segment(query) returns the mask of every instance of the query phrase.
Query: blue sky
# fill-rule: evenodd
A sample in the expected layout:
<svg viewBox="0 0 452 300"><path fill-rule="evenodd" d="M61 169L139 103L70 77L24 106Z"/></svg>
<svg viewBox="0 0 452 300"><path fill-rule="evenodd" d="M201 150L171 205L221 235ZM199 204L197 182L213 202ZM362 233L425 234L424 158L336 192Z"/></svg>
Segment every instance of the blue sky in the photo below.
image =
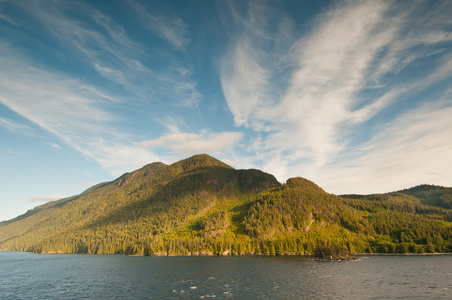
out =
<svg viewBox="0 0 452 300"><path fill-rule="evenodd" d="M392 191L424 183L452 186L452 18L452 1L172 1L46 1L0 0L0 220L10 219L42 203L79 193L96 183L112 180L124 173L156 161L171 163L198 153L207 153L237 168L258 168L273 174L282 182L296 175L312 180L331 193L371 193Z"/></svg>

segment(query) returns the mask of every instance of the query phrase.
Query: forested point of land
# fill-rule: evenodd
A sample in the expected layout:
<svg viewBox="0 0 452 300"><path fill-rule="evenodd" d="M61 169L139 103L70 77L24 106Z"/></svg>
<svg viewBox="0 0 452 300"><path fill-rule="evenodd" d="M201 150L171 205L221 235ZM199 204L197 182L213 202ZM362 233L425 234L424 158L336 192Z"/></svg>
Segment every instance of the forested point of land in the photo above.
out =
<svg viewBox="0 0 452 300"><path fill-rule="evenodd" d="M79 195L44 204L14 219L0 223L0 249L41 253L62 253L158 255L314 255L321 258L344 257L354 253L452 253L452 188L429 185L423 185L391 193L368 195L345 195L339 196L328 193L309 180L299 177L290 179L282 185L271 175L258 170L237 170L210 156L202 154L168 165L161 163L153 163L133 172L125 174L113 181L96 185Z"/></svg>

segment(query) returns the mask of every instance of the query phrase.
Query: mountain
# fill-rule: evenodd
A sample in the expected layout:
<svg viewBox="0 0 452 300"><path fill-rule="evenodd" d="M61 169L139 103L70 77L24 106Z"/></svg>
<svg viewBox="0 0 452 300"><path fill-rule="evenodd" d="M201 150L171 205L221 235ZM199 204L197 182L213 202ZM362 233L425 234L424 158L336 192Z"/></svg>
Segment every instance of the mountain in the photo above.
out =
<svg viewBox="0 0 452 300"><path fill-rule="evenodd" d="M452 188L447 188L439 186L431 185L422 185L407 189L399 191L404 194L413 196L419 199L424 204L429 205L436 206L448 209L452 209Z"/></svg>
<svg viewBox="0 0 452 300"><path fill-rule="evenodd" d="M451 189L433 186L421 186L392 193L372 195L349 195L337 196L326 192L314 183L304 178L292 178L282 185L271 175L258 170L237 170L210 156L202 154L168 165L161 163L153 163L133 172L125 174L113 181L96 185L79 195L44 204L14 219L0 223L0 249L27 251L42 253L120 253L140 255L201 255L224 254L313 254L323 257L358 252L399 253L452 252L452 211L448 205Z"/></svg>

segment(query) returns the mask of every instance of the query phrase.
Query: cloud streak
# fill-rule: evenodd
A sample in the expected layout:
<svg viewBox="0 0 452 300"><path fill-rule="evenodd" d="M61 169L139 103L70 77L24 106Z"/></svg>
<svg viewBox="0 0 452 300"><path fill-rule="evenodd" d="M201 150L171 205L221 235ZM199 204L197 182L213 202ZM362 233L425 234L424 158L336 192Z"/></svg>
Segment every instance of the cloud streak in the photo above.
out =
<svg viewBox="0 0 452 300"><path fill-rule="evenodd" d="M72 59L77 59L91 68L104 78L120 86L142 101L159 101L163 98L169 98L176 104L194 108L203 97L197 90L195 82L190 78L188 73L181 74L179 70L185 66L174 65L170 60L166 68L152 69L148 67L146 61L155 59L162 60L162 56L154 58L149 55L145 46L134 41L128 37L126 29L109 17L91 6L84 4L76 6L63 2L34 1L21 6L22 9L29 12L31 18L36 19L43 28L69 53ZM183 22L177 18L172 19L168 18L160 19L149 14L148 18L154 17L150 24L157 24L157 32L166 35L175 44L178 40L182 48L186 43Z"/></svg>
<svg viewBox="0 0 452 300"><path fill-rule="evenodd" d="M220 154L223 150L227 148L231 149L243 138L243 134L239 132L225 132L217 133L203 132L198 134L192 133L172 133L162 136L155 140L143 141L138 144L140 147L149 148L163 148L170 149L172 153L179 157L185 157L201 153Z"/></svg>
<svg viewBox="0 0 452 300"><path fill-rule="evenodd" d="M184 158L189 154L204 153L219 153L223 150L232 148L241 139L242 135L236 132L228 132L212 133L205 131L198 134L186 133L169 134L152 141L137 143L135 134L120 130L117 125L122 119L108 109L121 103L123 101L102 90L77 79L71 78L63 74L37 68L24 57L16 53L13 49L4 43L0 49L0 103L58 137L62 141L88 158L96 161L105 169L116 176L154 161L169 161ZM29 128L5 118L0 118L0 126L14 132L28 132ZM161 155L158 149L171 150L171 155ZM58 145L50 144L54 149L59 149Z"/></svg>
<svg viewBox="0 0 452 300"><path fill-rule="evenodd" d="M39 69L28 63L26 58L19 56L3 44L0 60L0 103L46 130L55 135L71 147L81 152L88 157L100 162L102 166L108 169L128 166L144 162L146 158L155 158L149 153L141 156L143 160L138 161L131 156L123 155L121 164L106 162L118 160L110 157L114 154L107 155L106 151L100 150L114 148L114 144L125 144L128 138L128 134L119 132L112 124L119 119L114 114L106 111L109 103L121 101L88 84L68 77L64 75Z"/></svg>
<svg viewBox="0 0 452 300"><path fill-rule="evenodd" d="M35 24L40 30L39 39L43 36L55 42L55 53L59 53L54 59L71 60L87 70L93 70L104 79L117 85L106 84L115 89L108 91L86 81L96 82L100 80L92 76L83 79L63 68L60 72L52 70L53 64L59 62L54 60L42 67L13 44L2 43L0 49L0 103L58 137L66 144L99 163L103 168L116 175L153 161L159 161L164 157L142 147L136 146L137 135L120 128L117 125L126 120L114 112L119 108L133 109L132 106L152 102L154 109L179 108L195 108L203 97L197 90L196 83L191 79L192 71L182 64L168 60L168 65L151 69L148 65L154 58L160 61L161 57L150 57L146 45L134 42L127 34L126 30L117 22L88 4L74 6L70 3L47 1L32 1L26 4L18 2L10 4L27 13L32 23L22 18L2 18L15 26L21 26L33 31L30 24ZM180 51L190 42L186 37L186 26L180 18L155 17L156 34L162 35ZM0 126L12 132L30 133L31 129L5 118L0 118ZM199 135L191 144L193 148L197 142L209 148L208 142L203 144L202 137L212 137ZM179 154L183 149L175 146ZM198 146L199 151L204 146Z"/></svg>
<svg viewBox="0 0 452 300"><path fill-rule="evenodd" d="M190 39L188 36L188 27L186 23L180 18L176 16L168 17L170 16L158 15L152 14L148 12L147 8L135 1L129 1L129 4L133 10L135 15L140 19L143 26L153 33L157 34L161 38L167 41L175 48L180 51L185 51L186 46L190 43Z"/></svg>
<svg viewBox="0 0 452 300"><path fill-rule="evenodd" d="M440 3L428 18L422 18L423 22L416 20L422 13L422 6L428 3L420 1L417 7L399 5L386 1L342 1L334 4L314 20L310 32L297 41L287 26L262 26L261 22L275 11L262 9L259 3L252 2L246 17L249 24L240 34L233 37L233 45L224 58L220 69L223 92L237 125L252 128L259 136L250 150L259 155L264 169L271 170L281 179L297 175L301 175L334 185L321 174L341 159L350 159L341 166L347 168L347 162L377 169L378 165L368 164L363 160L345 156L352 148L371 140L375 143L397 144L395 135L388 135L389 141L377 137L380 129L371 124L375 118L385 119L391 127L387 132L398 131L406 116L397 112L392 116L387 116L387 110L403 103L406 108L412 106L406 101L420 101L415 91L422 92L439 85L451 76L452 69L444 51L452 35L446 30L452 8L447 2ZM353 152L361 157L372 157L385 147L380 144L365 151ZM426 65L422 78L408 71L415 67L414 63ZM281 23L290 24L290 16L279 12L278 19ZM233 7L230 12L238 24L243 24L242 18ZM437 95L427 101L433 104L441 98ZM255 5L259 6L260 18L255 16ZM434 133L435 127L428 126L429 133ZM407 135L412 128L404 125ZM408 140L402 140L407 148L410 144ZM287 78L282 85L278 78ZM451 101L450 90L446 101ZM360 139L353 136L359 132Z"/></svg>
<svg viewBox="0 0 452 300"><path fill-rule="evenodd" d="M116 175L153 161L168 160L168 155L158 155L154 148L170 149L172 153L172 158L182 158L189 154L204 153L219 153L224 149L233 147L242 137L241 133L233 132L222 132L217 134L205 132L199 134L187 133L168 134L152 141L133 143L131 134L119 131L115 125L119 118L113 113L108 112L109 103L120 101L88 84L67 77L61 74L55 74L35 68L28 64L25 59L5 50L2 46L0 62L0 103L52 133L73 148L99 163L102 167ZM10 130L24 130L24 127L2 118L0 124Z"/></svg>
<svg viewBox="0 0 452 300"><path fill-rule="evenodd" d="M40 196L31 197L28 202L47 202L59 200L65 198L64 196L54 195L44 195Z"/></svg>
<svg viewBox="0 0 452 300"><path fill-rule="evenodd" d="M211 153L240 167L257 167L274 174L282 181L292 176L304 176L317 182L330 192L346 192L380 191L380 187L394 186L391 181L409 185L423 176L437 183L449 181L450 157L450 123L447 116L452 105L452 58L450 54L452 1L417 1L416 5L395 1L359 0L334 1L311 20L296 19L297 12L287 12L285 2L265 1L226 1L217 6L221 21L203 16L202 22L213 26L208 33L193 33L187 23L165 5L156 7L130 0L121 9L124 18L115 18L115 12L91 4L42 0L25 2L7 2L5 13L0 13L0 22L6 25L6 38L0 45L0 103L59 138L62 145L68 145L115 175L153 161L171 162L198 153ZM35 134L36 128L20 124L12 115L0 116L0 128L14 134ZM213 65L218 67L221 87L226 103L221 105ZM222 46L203 49L214 34ZM48 149L59 149L45 141ZM197 57L199 52L208 57ZM207 103L212 98L216 105Z"/></svg>
<svg viewBox="0 0 452 300"><path fill-rule="evenodd" d="M19 134L31 135L33 133L33 129L31 127L21 124L15 122L9 119L0 117L0 127L2 127L12 133Z"/></svg>
<svg viewBox="0 0 452 300"><path fill-rule="evenodd" d="M393 191L428 182L449 186L452 178L449 174L448 170L452 164L452 157L446 153L452 153L452 143L443 137L452 135L452 119L448 116L452 115L452 106L449 100L448 106L428 104L404 113L395 120L385 125L383 129L369 141L349 152L343 162L326 167L322 170L325 184L338 193L350 193L349 185L355 186L353 193L385 192ZM317 172L316 177L323 176ZM334 177L330 176L324 174L334 174Z"/></svg>

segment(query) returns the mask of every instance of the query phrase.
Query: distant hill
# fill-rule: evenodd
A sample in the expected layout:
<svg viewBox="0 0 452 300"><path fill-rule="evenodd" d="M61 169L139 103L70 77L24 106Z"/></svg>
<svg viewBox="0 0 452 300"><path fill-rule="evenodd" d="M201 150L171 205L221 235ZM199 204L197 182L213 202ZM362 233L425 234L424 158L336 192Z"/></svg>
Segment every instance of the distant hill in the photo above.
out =
<svg viewBox="0 0 452 300"><path fill-rule="evenodd" d="M431 185L421 185L408 189L402 190L399 192L409 195L413 196L419 199L424 204L429 205L436 206L448 209L452 209L452 188L448 188L439 186Z"/></svg>
<svg viewBox="0 0 452 300"><path fill-rule="evenodd" d="M139 255L286 254L314 254L320 257L345 256L349 253L377 252L382 253L415 253L452 252L452 211L450 205L451 188L431 186L421 186L392 193L372 195L350 195L338 196L327 193L311 181L299 177L290 179L283 186L271 175L258 170L237 170L210 156L202 154L168 165L161 163L153 163L133 172L125 174L113 181L99 184L78 195L41 205L14 219L0 223L0 249L52 253L119 253Z"/></svg>

